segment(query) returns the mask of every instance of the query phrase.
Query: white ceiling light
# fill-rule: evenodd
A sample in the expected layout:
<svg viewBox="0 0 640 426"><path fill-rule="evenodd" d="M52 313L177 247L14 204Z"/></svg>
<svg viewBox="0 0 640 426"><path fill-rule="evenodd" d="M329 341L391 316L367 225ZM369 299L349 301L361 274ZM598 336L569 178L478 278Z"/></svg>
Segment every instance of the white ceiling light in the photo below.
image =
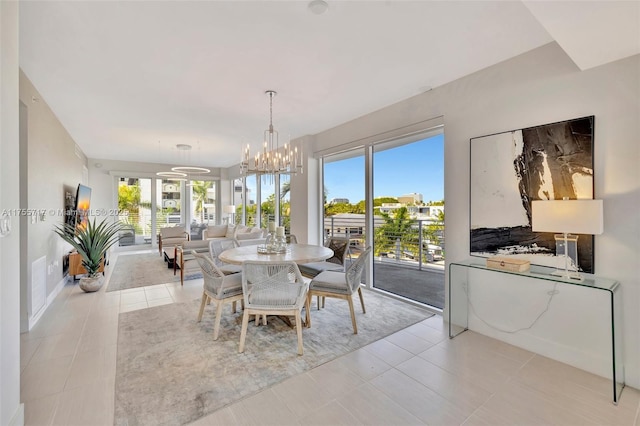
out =
<svg viewBox="0 0 640 426"><path fill-rule="evenodd" d="M202 167L188 166L177 166L171 168L171 171L165 172L157 172L156 175L162 177L169 178L173 180L190 180L190 175L195 174L195 175L202 174L210 173L210 169ZM192 148L192 146L188 144L177 144L176 149L180 151L189 152ZM186 162L190 164L190 158L187 158ZM188 155L184 154L183 157Z"/></svg>
<svg viewBox="0 0 640 426"><path fill-rule="evenodd" d="M156 175L162 177L173 178L186 177L187 175L186 173L171 171L169 172L157 172Z"/></svg>
<svg viewBox="0 0 640 426"><path fill-rule="evenodd" d="M189 166L180 166L176 167L172 167L172 171L176 172L191 173L195 174L202 173L209 173L210 169L205 168L201 167Z"/></svg>
<svg viewBox="0 0 640 426"><path fill-rule="evenodd" d="M312 0L308 5L309 10L313 13L319 15L324 13L328 10L328 6L329 7L327 2L323 0Z"/></svg>

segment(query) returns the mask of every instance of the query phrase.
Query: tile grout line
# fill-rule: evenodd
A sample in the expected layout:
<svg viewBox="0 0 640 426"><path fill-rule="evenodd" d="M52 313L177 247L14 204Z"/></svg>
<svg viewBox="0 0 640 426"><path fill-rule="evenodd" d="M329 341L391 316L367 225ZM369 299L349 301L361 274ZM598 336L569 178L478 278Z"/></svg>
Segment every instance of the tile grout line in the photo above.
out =
<svg viewBox="0 0 640 426"><path fill-rule="evenodd" d="M458 405L453 401L448 398L447 396L442 394L437 390L425 384L420 381L409 375L405 372L397 368L397 366L393 366L392 369L405 376L411 380L428 389L435 394L450 404L458 409L462 410L463 408ZM428 360L415 355L413 358L418 358L422 361L424 361L441 370L458 378L466 381L467 380L437 365ZM474 410L471 415L467 416L467 417L463 423L467 421L470 416L479 408L486 403L486 401ZM487 401L495 394L492 392ZM408 360L404 362L408 362ZM487 389L481 388L485 390Z"/></svg>
<svg viewBox="0 0 640 426"><path fill-rule="evenodd" d="M562 405L557 403L555 398L551 395L546 392L531 385L521 380L518 380L518 376L516 375L510 379L510 380L535 392L541 393L540 398L553 405L557 408L567 412L566 407ZM536 357L545 356L534 353L533 352L533 356L518 370L518 373L524 369L526 365L533 361ZM589 417L585 416L580 412L575 414L580 417L584 420L589 420ZM593 391L594 390L577 383L572 383L575 385L584 389ZM567 398L571 399L577 402L580 402L580 400L574 398L571 394L566 394Z"/></svg>
<svg viewBox="0 0 640 426"><path fill-rule="evenodd" d="M496 391L489 396L489 398L473 410L471 414L462 422L460 426L462 426L468 423L468 422L474 415L477 412L482 408L490 401L495 397L496 393ZM507 382L512 379L510 378L509 377L505 383L509 383Z"/></svg>
<svg viewBox="0 0 640 426"><path fill-rule="evenodd" d="M482 408L497 395L498 391L490 393L492 394L470 414L461 425L461 426L466 424L476 412ZM526 365L532 360L535 355L536 354L532 354L531 357L520 366L516 372L511 375L508 375L507 379L503 382L501 387L511 382L514 378L521 370Z"/></svg>

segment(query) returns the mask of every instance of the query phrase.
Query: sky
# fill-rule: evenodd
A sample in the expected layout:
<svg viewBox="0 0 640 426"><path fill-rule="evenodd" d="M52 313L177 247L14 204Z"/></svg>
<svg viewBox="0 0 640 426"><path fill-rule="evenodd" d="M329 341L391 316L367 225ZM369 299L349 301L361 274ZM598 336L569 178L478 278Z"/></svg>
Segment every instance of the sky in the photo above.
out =
<svg viewBox="0 0 640 426"><path fill-rule="evenodd" d="M444 135L440 134L433 137L398 147L374 153L374 198L388 196L396 198L402 195L413 193L422 193L424 202L444 200ZM324 176L327 192L327 201L336 198L348 198L350 203L354 204L364 199L364 156L332 162L325 163Z"/></svg>
<svg viewBox="0 0 640 426"><path fill-rule="evenodd" d="M440 134L433 137L398 147L374 153L374 197L381 197L387 196L396 198L402 195L413 193L422 193L424 202L444 200L444 135ZM351 204L355 204L364 199L364 155L339 161L326 162L324 171L325 185L328 191L327 200L335 198L348 198ZM274 191L273 185L268 182L263 182L262 187L263 200ZM255 200L255 179L247 179L247 186L250 190L251 198Z"/></svg>

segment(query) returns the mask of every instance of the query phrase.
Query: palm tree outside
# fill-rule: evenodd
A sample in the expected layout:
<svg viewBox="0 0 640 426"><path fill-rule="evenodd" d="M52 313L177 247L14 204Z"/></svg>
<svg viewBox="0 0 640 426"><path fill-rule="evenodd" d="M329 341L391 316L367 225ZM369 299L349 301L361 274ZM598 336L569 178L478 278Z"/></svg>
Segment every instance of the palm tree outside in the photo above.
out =
<svg viewBox="0 0 640 426"><path fill-rule="evenodd" d="M400 207L394 211L393 215L380 211L380 215L386 222L375 230L374 239L374 245L377 256L384 252L390 253L394 253L396 257L400 257L404 252L411 252L418 238L418 232L414 225L415 221L410 216L406 207Z"/></svg>
<svg viewBox="0 0 640 426"><path fill-rule="evenodd" d="M200 216L200 223L205 223L205 211L204 204L206 204L209 197L208 194L208 189L212 188L212 181L192 181L192 189L195 212Z"/></svg>

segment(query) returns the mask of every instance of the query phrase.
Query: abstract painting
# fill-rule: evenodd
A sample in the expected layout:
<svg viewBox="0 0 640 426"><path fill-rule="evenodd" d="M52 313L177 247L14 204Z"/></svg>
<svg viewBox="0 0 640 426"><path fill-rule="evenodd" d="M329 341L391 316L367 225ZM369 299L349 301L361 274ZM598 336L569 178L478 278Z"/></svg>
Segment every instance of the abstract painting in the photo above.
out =
<svg viewBox="0 0 640 426"><path fill-rule="evenodd" d="M594 199L593 159L594 116L580 118L475 138L470 141L471 164L470 183L470 251L472 256L511 255L529 259L532 264L558 267L554 234L533 232L531 228L531 201L550 199ZM578 260L579 270L593 274L593 235L578 235Z"/></svg>

